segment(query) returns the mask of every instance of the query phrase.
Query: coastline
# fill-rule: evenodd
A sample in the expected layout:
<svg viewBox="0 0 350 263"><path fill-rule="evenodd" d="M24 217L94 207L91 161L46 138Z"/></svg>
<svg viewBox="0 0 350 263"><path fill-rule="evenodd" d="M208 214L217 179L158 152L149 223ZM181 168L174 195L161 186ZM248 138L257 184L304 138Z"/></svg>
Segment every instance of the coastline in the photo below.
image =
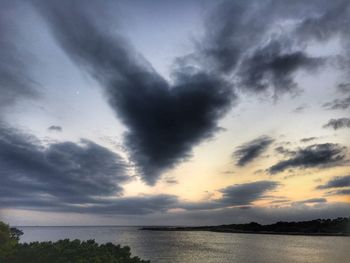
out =
<svg viewBox="0 0 350 263"><path fill-rule="evenodd" d="M141 227L143 228L139 228L139 230L144 231L180 231L184 232L187 231L191 232L200 231L212 232L223 233L228 233L247 234L251 234L272 235L283 235L306 236L334 236L349 237L350 233L337 233L317 232L313 233L303 232L288 232L266 231L246 231L221 228L223 229L212 227Z"/></svg>

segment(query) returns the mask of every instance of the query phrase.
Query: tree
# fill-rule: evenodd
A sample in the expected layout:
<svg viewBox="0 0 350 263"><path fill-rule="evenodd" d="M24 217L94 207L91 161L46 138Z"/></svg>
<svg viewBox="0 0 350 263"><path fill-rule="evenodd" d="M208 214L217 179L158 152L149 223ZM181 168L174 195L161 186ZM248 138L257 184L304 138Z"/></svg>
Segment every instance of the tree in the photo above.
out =
<svg viewBox="0 0 350 263"><path fill-rule="evenodd" d="M9 226L0 221L0 262L3 263L65 263L141 263L149 263L137 257L131 257L130 247L123 247L109 243L100 245L93 240L84 241L67 239L54 242L41 242L19 243L20 236L24 233L20 230L15 228L9 228Z"/></svg>
<svg viewBox="0 0 350 263"><path fill-rule="evenodd" d="M18 240L13 239L11 233L10 229L8 225L0 221L0 262L4 262L4 259L13 253L18 242Z"/></svg>

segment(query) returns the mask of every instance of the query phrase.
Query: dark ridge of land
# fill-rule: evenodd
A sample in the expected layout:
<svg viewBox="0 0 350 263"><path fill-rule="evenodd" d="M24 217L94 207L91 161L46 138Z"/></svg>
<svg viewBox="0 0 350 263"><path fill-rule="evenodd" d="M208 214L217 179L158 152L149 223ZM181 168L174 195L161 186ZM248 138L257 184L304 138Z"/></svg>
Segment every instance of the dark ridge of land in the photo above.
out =
<svg viewBox="0 0 350 263"><path fill-rule="evenodd" d="M264 225L254 222L243 224L233 224L213 226L184 227L144 227L140 230L161 231L209 231L213 232L236 233L259 234L268 234L291 235L305 235L340 236L350 236L350 217L346 218L326 219L318 219L309 221L293 222L279 222L272 224Z"/></svg>

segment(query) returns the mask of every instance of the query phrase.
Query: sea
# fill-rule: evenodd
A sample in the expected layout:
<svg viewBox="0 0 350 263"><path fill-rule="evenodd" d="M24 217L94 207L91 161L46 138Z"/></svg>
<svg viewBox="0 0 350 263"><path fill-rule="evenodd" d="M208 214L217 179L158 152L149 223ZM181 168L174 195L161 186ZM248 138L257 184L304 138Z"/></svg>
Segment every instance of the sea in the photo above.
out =
<svg viewBox="0 0 350 263"><path fill-rule="evenodd" d="M99 243L110 242L130 247L132 255L149 260L154 263L161 262L178 263L229 263L240 262L293 263L303 262L316 263L341 263L350 262L350 237L332 236L304 236L282 235L256 234L221 233L198 231L184 232L154 231L140 230L140 227L100 226L75 227L77 226L47 227L28 226L19 228L24 232L20 242L43 241L54 241L67 238L85 240L93 239Z"/></svg>

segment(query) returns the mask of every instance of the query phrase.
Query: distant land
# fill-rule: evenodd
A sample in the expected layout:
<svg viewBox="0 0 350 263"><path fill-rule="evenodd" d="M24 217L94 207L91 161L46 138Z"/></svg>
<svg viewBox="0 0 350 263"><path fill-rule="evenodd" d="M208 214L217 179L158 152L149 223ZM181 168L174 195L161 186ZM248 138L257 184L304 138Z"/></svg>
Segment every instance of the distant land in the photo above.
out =
<svg viewBox="0 0 350 263"><path fill-rule="evenodd" d="M350 236L350 217L341 217L343 218L329 219L318 219L309 221L291 222L282 222L282 221L272 224L264 225L254 222L243 224L233 224L213 226L182 227L144 227L140 230L159 231L208 231L215 232L236 233L259 234L268 234L291 235L313 235L336 236Z"/></svg>

